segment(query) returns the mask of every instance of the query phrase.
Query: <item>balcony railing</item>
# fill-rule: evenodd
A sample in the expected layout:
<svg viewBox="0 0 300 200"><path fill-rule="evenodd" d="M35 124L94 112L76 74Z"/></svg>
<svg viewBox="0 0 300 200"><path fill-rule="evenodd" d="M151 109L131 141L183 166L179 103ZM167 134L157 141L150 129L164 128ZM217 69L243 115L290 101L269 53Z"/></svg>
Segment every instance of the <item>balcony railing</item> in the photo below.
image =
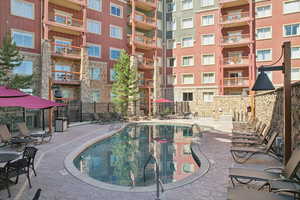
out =
<svg viewBox="0 0 300 200"><path fill-rule="evenodd" d="M63 84L67 83L68 84L79 84L80 82L80 72L73 72L67 71L53 70L52 73L52 77L55 83L59 83Z"/></svg>
<svg viewBox="0 0 300 200"><path fill-rule="evenodd" d="M143 9L148 10L150 10L156 7L156 4L155 0L130 0L130 2L135 1L136 6Z"/></svg>
<svg viewBox="0 0 300 200"><path fill-rule="evenodd" d="M249 60L248 56L231 56L229 57L225 57L223 60L223 64L226 65L245 65L249 64Z"/></svg>
<svg viewBox="0 0 300 200"><path fill-rule="evenodd" d="M221 4L232 3L237 3L235 2L241 3L249 1L247 0L219 0L220 5Z"/></svg>
<svg viewBox="0 0 300 200"><path fill-rule="evenodd" d="M151 25L154 26L156 25L155 20L155 18L148 16L145 15L145 14L138 12L136 12L135 15L135 19L136 21L146 23Z"/></svg>
<svg viewBox="0 0 300 200"><path fill-rule="evenodd" d="M76 46L67 45L59 44L54 42L53 44L52 42L52 54L53 54L57 56L71 57L76 58L81 58L81 48Z"/></svg>
<svg viewBox="0 0 300 200"><path fill-rule="evenodd" d="M79 19L74 18L69 16L56 13L52 12L50 12L49 15L49 21L51 21L65 26L70 27L83 28L83 21Z"/></svg>
<svg viewBox="0 0 300 200"><path fill-rule="evenodd" d="M135 34L134 40L133 42L137 44L137 47L142 48L148 49L149 48L155 48L156 46L155 40L151 38L147 37L142 34L137 34L139 33ZM131 39L132 39L131 35L129 35L129 39L132 43Z"/></svg>
<svg viewBox="0 0 300 200"><path fill-rule="evenodd" d="M231 78L224 78L224 86L227 87L247 87L249 84L249 78L247 77L235 77Z"/></svg>
<svg viewBox="0 0 300 200"><path fill-rule="evenodd" d="M222 38L222 43L225 44L232 44L245 43L250 42L250 34L239 34L241 35L225 36Z"/></svg>
<svg viewBox="0 0 300 200"><path fill-rule="evenodd" d="M221 22L226 23L232 22L245 20L248 19L250 15L249 16L249 12L242 12L240 13L225 15L224 14L221 18Z"/></svg>
<svg viewBox="0 0 300 200"><path fill-rule="evenodd" d="M154 81L155 80L149 79L143 79L139 80L139 86L144 87L153 87Z"/></svg>

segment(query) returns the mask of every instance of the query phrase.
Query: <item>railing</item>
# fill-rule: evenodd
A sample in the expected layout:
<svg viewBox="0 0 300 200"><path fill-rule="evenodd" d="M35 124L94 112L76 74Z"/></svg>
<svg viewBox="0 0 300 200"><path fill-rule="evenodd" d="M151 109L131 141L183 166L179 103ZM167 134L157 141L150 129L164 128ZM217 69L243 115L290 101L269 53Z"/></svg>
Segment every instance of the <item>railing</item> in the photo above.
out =
<svg viewBox="0 0 300 200"><path fill-rule="evenodd" d="M142 63L144 65L150 66L154 66L154 60L149 58L143 58Z"/></svg>
<svg viewBox="0 0 300 200"><path fill-rule="evenodd" d="M241 20L248 18L250 16L249 13L250 12L243 12L239 13L226 15L223 15L221 18L221 22L230 22L234 21Z"/></svg>
<svg viewBox="0 0 300 200"><path fill-rule="evenodd" d="M79 57L81 56L81 49L80 47L68 45L60 44L53 42L52 45L52 53L55 54L64 56L68 56Z"/></svg>
<svg viewBox="0 0 300 200"><path fill-rule="evenodd" d="M144 2L148 3L155 4L155 0L135 0L139 2Z"/></svg>
<svg viewBox="0 0 300 200"><path fill-rule="evenodd" d="M153 87L154 81L155 80L149 79L140 79L139 82L139 86L149 87Z"/></svg>
<svg viewBox="0 0 300 200"><path fill-rule="evenodd" d="M223 60L223 64L226 65L232 65L245 64L249 64L249 60L248 56L232 56L228 57L225 57Z"/></svg>
<svg viewBox="0 0 300 200"><path fill-rule="evenodd" d="M82 28L83 26L83 21L69 16L56 13L52 12L50 12L49 15L49 21L50 21L61 24L66 26L73 27Z"/></svg>
<svg viewBox="0 0 300 200"><path fill-rule="evenodd" d="M221 4L233 2L239 1L241 0L219 0L220 5Z"/></svg>
<svg viewBox="0 0 300 200"><path fill-rule="evenodd" d="M250 34L239 34L241 35L225 36L223 37L222 42L224 44L233 44L238 43L249 42L250 40Z"/></svg>
<svg viewBox="0 0 300 200"><path fill-rule="evenodd" d="M80 72L74 72L58 70L52 70L52 77L54 81L58 81L64 83L64 82L67 83L76 82L80 81Z"/></svg>
<svg viewBox="0 0 300 200"><path fill-rule="evenodd" d="M155 18L148 16L145 15L145 14L138 12L136 12L135 15L135 19L136 21L145 23L150 24L155 26L156 25L155 22Z"/></svg>
<svg viewBox="0 0 300 200"><path fill-rule="evenodd" d="M138 34L138 33L135 35L134 42L136 42L146 46L154 48L155 47L155 43L154 39L147 37L142 34ZM129 39L131 40L131 35L129 35Z"/></svg>
<svg viewBox="0 0 300 200"><path fill-rule="evenodd" d="M224 78L224 86L230 86L228 87L234 86L232 87L239 86L248 86L249 84L249 78L247 77L235 77L231 78Z"/></svg>

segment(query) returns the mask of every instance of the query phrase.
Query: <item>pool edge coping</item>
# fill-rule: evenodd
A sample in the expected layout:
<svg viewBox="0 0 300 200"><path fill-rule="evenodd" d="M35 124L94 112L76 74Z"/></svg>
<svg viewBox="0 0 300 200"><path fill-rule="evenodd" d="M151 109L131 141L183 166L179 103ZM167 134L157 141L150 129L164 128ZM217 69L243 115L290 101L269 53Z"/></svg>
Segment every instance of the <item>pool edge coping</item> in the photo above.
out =
<svg viewBox="0 0 300 200"><path fill-rule="evenodd" d="M151 186L137 187L132 187L120 186L107 183L94 179L80 172L74 165L73 160L82 152L90 146L109 137L110 137L127 127L128 125L140 123L145 124L149 124L153 123L160 124L191 125L196 123L180 122L182 123L168 122L155 122L151 121L146 122L137 122L121 124L123 125L121 127L114 130L109 131L103 135L96 137L85 142L71 151L64 159L64 167L71 175L84 183L98 188L105 189L112 191L127 192L155 192L156 190L155 184ZM163 185L165 191L171 190L193 183L204 175L209 171L210 165L209 161L205 155L201 152L200 147L201 143L198 141L194 142L194 140L191 144L192 153L196 156L199 161L196 163L200 162L201 166L199 169L187 177L177 182L165 184ZM214 128L206 126L206 128L210 128L214 131Z"/></svg>

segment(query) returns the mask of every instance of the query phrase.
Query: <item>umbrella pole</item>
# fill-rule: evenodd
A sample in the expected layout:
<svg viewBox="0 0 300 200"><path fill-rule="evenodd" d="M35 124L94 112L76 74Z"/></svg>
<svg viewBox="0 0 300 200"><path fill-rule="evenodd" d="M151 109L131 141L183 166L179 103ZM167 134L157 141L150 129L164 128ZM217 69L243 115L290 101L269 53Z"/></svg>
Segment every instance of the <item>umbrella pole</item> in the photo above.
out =
<svg viewBox="0 0 300 200"><path fill-rule="evenodd" d="M25 123L26 125L26 108L23 108L23 120Z"/></svg>
<svg viewBox="0 0 300 200"><path fill-rule="evenodd" d="M42 128L44 132L45 130L45 122L44 109L42 109Z"/></svg>

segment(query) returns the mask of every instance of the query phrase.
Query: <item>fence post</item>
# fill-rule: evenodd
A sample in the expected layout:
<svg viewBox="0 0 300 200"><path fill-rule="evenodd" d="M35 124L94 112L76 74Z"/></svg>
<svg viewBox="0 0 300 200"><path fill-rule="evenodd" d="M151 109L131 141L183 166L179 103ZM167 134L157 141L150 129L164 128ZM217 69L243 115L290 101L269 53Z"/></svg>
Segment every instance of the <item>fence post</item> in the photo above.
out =
<svg viewBox="0 0 300 200"><path fill-rule="evenodd" d="M110 108L108 107L110 107L110 103L108 103L107 106L107 111L110 112Z"/></svg>
<svg viewBox="0 0 300 200"><path fill-rule="evenodd" d="M83 106L82 105L82 101L80 101L80 105L79 105L80 107L79 111L80 109L80 122L84 121L83 120L83 114L82 110Z"/></svg>

